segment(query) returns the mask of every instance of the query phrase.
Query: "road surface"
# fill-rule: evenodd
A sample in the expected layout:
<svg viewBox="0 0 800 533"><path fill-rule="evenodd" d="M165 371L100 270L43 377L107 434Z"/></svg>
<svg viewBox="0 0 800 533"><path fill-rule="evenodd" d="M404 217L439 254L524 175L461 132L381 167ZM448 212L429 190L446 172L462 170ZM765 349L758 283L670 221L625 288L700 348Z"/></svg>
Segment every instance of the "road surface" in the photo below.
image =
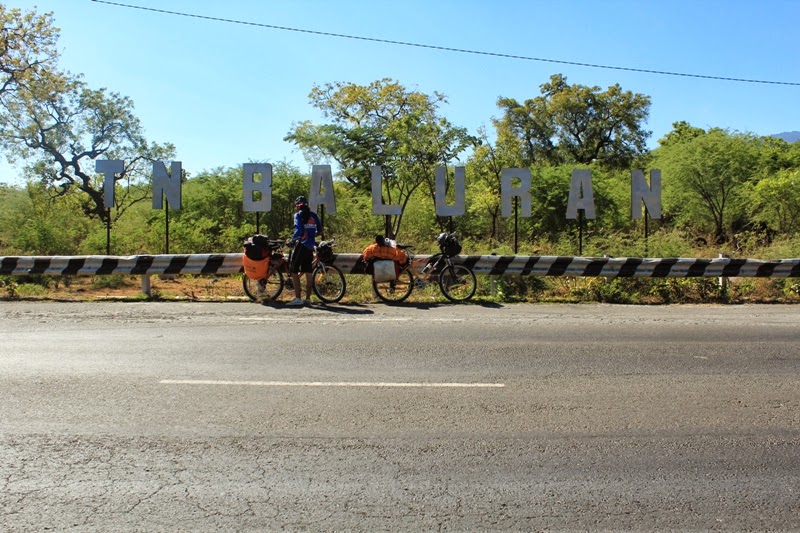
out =
<svg viewBox="0 0 800 533"><path fill-rule="evenodd" d="M0 524L8 531L163 531L678 530L800 530L800 306L432 305L354 305L295 309L240 303L56 303L0 302Z"/></svg>

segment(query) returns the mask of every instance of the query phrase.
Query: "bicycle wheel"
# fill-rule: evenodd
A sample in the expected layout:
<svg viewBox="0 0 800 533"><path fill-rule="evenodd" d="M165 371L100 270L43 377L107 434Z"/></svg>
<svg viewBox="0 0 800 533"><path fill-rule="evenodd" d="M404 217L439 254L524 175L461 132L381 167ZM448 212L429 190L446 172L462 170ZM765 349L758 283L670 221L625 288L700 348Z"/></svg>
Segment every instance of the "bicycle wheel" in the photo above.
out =
<svg viewBox="0 0 800 533"><path fill-rule="evenodd" d="M448 265L442 271L439 276L438 283L443 295L450 300L454 302L461 302L469 300L475 293L477 284L475 275L473 271L463 265Z"/></svg>
<svg viewBox="0 0 800 533"><path fill-rule="evenodd" d="M396 280L390 281L376 282L373 277L372 282L373 290L376 296L381 300L387 303L394 303L401 302L408 298L414 287L414 280L410 271L407 269L400 272Z"/></svg>
<svg viewBox="0 0 800 533"><path fill-rule="evenodd" d="M243 275L243 289L250 299L257 302L276 300L281 293L284 287L285 281L283 275L280 271L272 270L267 277L259 280L255 280Z"/></svg>
<svg viewBox="0 0 800 533"><path fill-rule="evenodd" d="M314 271L312 281L312 285L313 291L320 300L326 303L335 303L341 300L345 293L346 289L346 281L344 276L339 268L331 265L319 264Z"/></svg>

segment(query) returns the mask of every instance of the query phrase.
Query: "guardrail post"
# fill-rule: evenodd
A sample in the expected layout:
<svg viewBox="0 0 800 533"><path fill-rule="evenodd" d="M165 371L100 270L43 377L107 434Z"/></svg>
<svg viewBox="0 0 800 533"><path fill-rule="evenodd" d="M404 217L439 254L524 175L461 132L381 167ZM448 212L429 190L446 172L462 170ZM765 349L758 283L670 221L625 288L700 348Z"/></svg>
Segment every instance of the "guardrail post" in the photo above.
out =
<svg viewBox="0 0 800 533"><path fill-rule="evenodd" d="M495 276L489 276L490 278L490 295L491 297L495 297L497 292L497 277ZM495 256L496 254L497 253L493 252L489 255ZM516 198L515 196L515 200L516 202Z"/></svg>
<svg viewBox="0 0 800 533"><path fill-rule="evenodd" d="M728 285L728 278L726 277L719 277L718 280L718 285L723 293L727 291ZM724 254L720 253L719 255L718 253L718 258L722 259L724 258L728 258L728 256Z"/></svg>
<svg viewBox="0 0 800 533"><path fill-rule="evenodd" d="M149 298L151 295L151 280L150 275L141 275L141 290L143 294L146 294Z"/></svg>

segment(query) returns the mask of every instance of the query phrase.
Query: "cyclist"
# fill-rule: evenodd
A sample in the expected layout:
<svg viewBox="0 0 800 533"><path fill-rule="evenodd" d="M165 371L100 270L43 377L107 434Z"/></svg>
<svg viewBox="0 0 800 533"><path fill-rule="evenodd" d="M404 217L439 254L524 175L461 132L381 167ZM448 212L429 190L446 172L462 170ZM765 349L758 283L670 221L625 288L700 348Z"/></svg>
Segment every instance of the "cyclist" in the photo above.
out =
<svg viewBox="0 0 800 533"><path fill-rule="evenodd" d="M316 243L315 239L318 234L322 235L322 225L317 214L310 209L307 199L303 196L299 196L295 201L296 212L294 216L294 232L291 238L293 245L291 261L289 269L292 276L295 298L286 305L293 306L300 306L310 304L312 285L312 277L314 250ZM302 293L300 283L300 272L305 273L306 281L306 299L302 300Z"/></svg>

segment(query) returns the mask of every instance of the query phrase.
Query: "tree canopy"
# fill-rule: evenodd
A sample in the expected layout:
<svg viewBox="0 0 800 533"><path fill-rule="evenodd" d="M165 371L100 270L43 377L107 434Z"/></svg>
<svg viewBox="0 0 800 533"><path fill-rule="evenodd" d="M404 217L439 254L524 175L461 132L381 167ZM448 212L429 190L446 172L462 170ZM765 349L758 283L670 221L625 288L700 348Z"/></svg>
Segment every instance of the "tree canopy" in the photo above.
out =
<svg viewBox="0 0 800 533"><path fill-rule="evenodd" d="M332 159L340 166L340 174L357 190L367 194L371 189L371 166L382 166L382 190L385 204L399 204L405 208L415 191L424 183L432 186L435 167L453 160L473 142L466 129L452 125L447 119L440 115L438 109L446 100L444 95L437 93L430 95L410 90L392 79L381 79L366 86L340 82L314 87L309 96L312 105L321 110L330 123L319 125L306 121L296 124L286 138L300 147L312 163L326 157ZM398 235L403 214L387 218L386 234Z"/></svg>
<svg viewBox="0 0 800 533"><path fill-rule="evenodd" d="M496 102L503 115L492 120L497 136L492 142L483 126L474 134L450 122L442 111L448 100L439 92L427 94L385 77L365 85L340 81L313 86L309 94L310 105L322 112L323 122L295 122L284 139L299 147L310 163L336 162L337 213L329 216L325 227L357 239L357 232L383 231L396 238L402 227L418 237L442 230L445 222L435 216L435 167L457 162L472 147L466 165L466 215L458 220L459 231L472 239L498 244L519 229L531 243L538 240L566 247L576 226L565 218L572 169L579 165L591 168L598 217L592 227L625 234L624 243L634 242L635 224L630 222L630 171L634 168L662 170L664 196L662 228L711 235L717 245L732 242L741 232L784 233L791 237L800 231L800 144L717 128L705 130L677 120L652 152L646 149L650 97L612 85L606 89L569 83L563 75L555 74L539 87L539 94L521 102L501 95ZM139 251L155 247L152 234L161 235L160 218L132 206L151 197L152 162L172 159L175 149L171 144L148 141L130 98L104 88L90 87L81 76L59 70L58 32L51 15L0 6L0 146L9 160L22 160L29 181L25 188L0 187L0 248L67 254L71 250L93 250L106 233L97 233L110 214L117 225L124 212L151 230L120 244ZM277 165L275 172L273 212L263 217L242 211L241 168L210 170L186 182L186 206L173 219L173 230L187 252L237 248L244 233L254 230L254 221L272 235L280 235L290 221L293 197L307 192L311 176L295 167ZM532 218L509 221L500 216L500 181L503 168L531 168ZM94 170L98 159L123 159L125 169L115 176L115 206L105 205L103 176ZM377 218L371 211L372 166L381 166L381 202L401 206L401 214ZM76 229L64 239L66 221Z"/></svg>
<svg viewBox="0 0 800 533"><path fill-rule="evenodd" d="M498 142L514 147L518 155L520 166L570 163L589 164L595 161L609 168L625 168L646 151L646 141L651 133L643 128L649 115L650 101L649 96L622 90L618 83L603 91L597 86L570 85L562 74L554 74L547 83L540 85L541 95L521 102L509 97L498 97L497 105L503 112L502 117L493 121L498 133Z"/></svg>
<svg viewBox="0 0 800 533"><path fill-rule="evenodd" d="M152 161L169 159L175 151L171 144L148 144L130 99L105 89L91 89L77 76L58 70L55 49L58 34L49 15L23 14L17 10L6 11L2 8L5 45L0 65L10 65L5 75L7 91L2 96L3 107L0 111L0 144L9 160L24 159L30 176L52 187L52 194L61 195L74 188L87 194L81 206L86 215L106 220L109 208L116 207L116 218L122 215L127 207L148 197L149 190L126 187L115 192L115 206L106 206L104 202L103 183L95 171L95 160L100 159L119 159L125 162L124 170L115 177L115 182L149 182Z"/></svg>
<svg viewBox="0 0 800 533"><path fill-rule="evenodd" d="M696 225L704 219L711 224L711 230L717 243L725 242L730 236L734 220L742 214L744 185L754 180L758 174L760 149L763 143L760 138L750 134L733 133L717 128L713 128L703 134L683 136L682 142L669 143L658 151L658 161L663 173L669 176L668 188L671 210L681 214L684 220L694 220Z"/></svg>
<svg viewBox="0 0 800 533"><path fill-rule="evenodd" d="M56 68L58 59L57 44L59 32L54 26L52 13L38 15L35 11L23 12L19 9L10 9L4 4L0 4L0 105L7 107L19 91L36 83L36 79L43 74Z"/></svg>

